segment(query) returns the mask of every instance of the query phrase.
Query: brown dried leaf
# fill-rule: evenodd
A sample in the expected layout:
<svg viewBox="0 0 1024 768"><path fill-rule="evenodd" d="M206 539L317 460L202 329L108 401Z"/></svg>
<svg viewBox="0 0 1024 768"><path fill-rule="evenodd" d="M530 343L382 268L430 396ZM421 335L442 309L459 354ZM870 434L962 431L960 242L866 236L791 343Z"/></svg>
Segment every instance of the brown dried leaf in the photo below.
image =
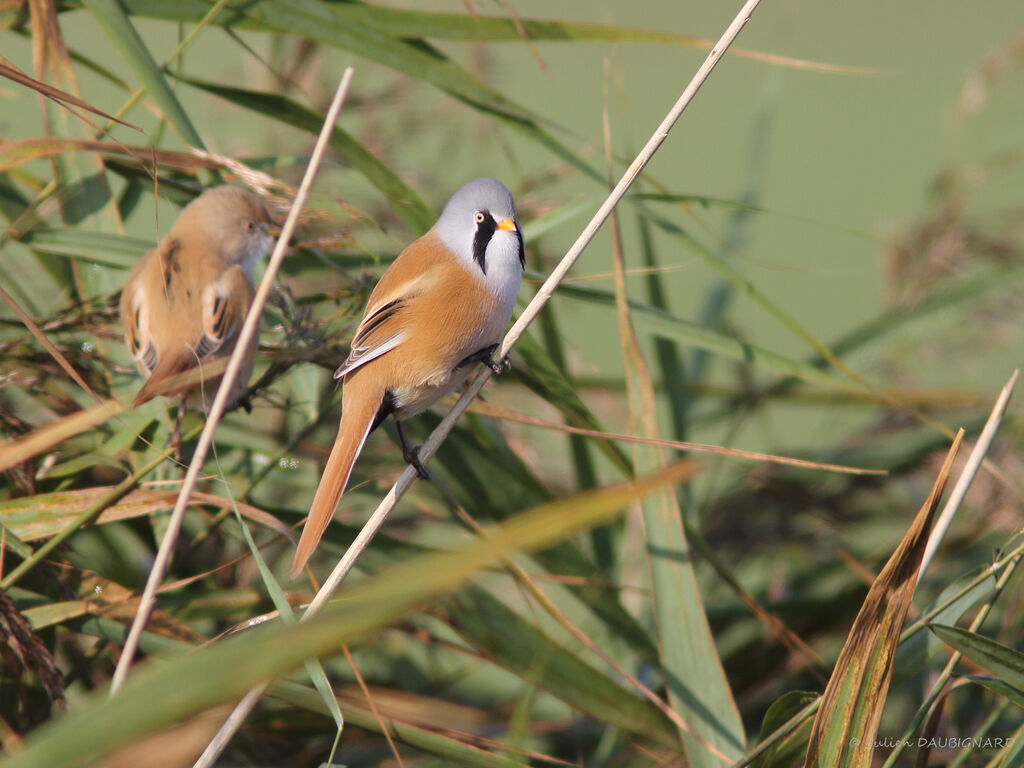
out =
<svg viewBox="0 0 1024 768"><path fill-rule="evenodd" d="M124 126L142 132L139 127L120 120L94 106L88 102L72 94L35 79L26 74L5 58L0 55L0 75L36 91L46 97L65 107L71 105L88 111ZM75 114L74 110L68 110Z"/></svg>
<svg viewBox="0 0 1024 768"><path fill-rule="evenodd" d="M902 627L910 607L921 561L928 539L935 513L964 433L962 428L956 436L930 493L901 542L872 584L839 656L823 697L811 732L805 766L868 768L871 764L874 743L892 672L892 666Z"/></svg>
<svg viewBox="0 0 1024 768"><path fill-rule="evenodd" d="M63 710L66 705L64 694L63 678L50 652L34 632L30 624L4 592L0 591L0 654L7 663L10 674L19 684L26 671L32 671L37 675L49 699Z"/></svg>

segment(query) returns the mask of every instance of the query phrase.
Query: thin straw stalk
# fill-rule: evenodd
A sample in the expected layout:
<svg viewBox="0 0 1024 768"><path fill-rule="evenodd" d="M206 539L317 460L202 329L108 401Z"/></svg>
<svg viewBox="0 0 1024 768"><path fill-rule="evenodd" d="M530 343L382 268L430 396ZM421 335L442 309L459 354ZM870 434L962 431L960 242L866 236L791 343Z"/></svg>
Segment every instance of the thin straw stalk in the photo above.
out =
<svg viewBox="0 0 1024 768"><path fill-rule="evenodd" d="M300 213L305 203L352 78L353 69L349 67L345 70L335 94L297 194L269 261L267 269L258 289L215 397L163 537L127 639L116 668L111 685L111 695L116 694L123 684L135 653L143 630L154 607L156 590L162 578L178 535L185 510L212 442L214 431L225 410L229 393L237 377L245 351L258 330L259 318L282 262Z"/></svg>
<svg viewBox="0 0 1024 768"><path fill-rule="evenodd" d="M504 358L548 302L559 285L666 138L669 132L745 25L761 0L747 0L708 55L680 96L585 228L506 335L494 359ZM302 618L303 621L316 614L342 583L359 557L385 523L397 503L417 478L417 471L408 465L374 511L316 595ZM419 449L419 458L424 464L431 458L491 375L490 368L483 368L467 386L459 399ZM242 699L198 761L193 768L210 768L254 707L267 684L255 687Z"/></svg>

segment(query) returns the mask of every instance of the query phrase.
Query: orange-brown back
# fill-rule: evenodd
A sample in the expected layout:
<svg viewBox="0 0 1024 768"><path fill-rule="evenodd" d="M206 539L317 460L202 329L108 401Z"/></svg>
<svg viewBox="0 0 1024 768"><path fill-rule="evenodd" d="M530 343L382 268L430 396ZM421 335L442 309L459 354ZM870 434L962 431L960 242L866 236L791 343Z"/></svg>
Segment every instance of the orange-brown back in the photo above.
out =
<svg viewBox="0 0 1024 768"><path fill-rule="evenodd" d="M129 277L121 297L121 315L127 343L137 367L148 378L136 399L137 405L159 394L170 396L181 394L181 389L160 391L166 380L187 370L230 355L234 348L238 329L253 299L253 287L239 266L228 266L200 240L173 230L161 244L142 258ZM247 384L256 350L254 338L232 398L241 394ZM211 402L218 375L203 380L203 393L194 399Z"/></svg>

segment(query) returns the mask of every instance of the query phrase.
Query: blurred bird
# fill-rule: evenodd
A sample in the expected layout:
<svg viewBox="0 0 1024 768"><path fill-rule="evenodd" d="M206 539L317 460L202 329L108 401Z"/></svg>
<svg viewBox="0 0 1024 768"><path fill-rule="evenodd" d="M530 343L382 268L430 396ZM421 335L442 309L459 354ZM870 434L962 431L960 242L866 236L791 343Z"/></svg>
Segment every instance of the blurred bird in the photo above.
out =
<svg viewBox="0 0 1024 768"><path fill-rule="evenodd" d="M352 342L350 354L334 375L343 382L343 411L338 432L298 544L291 571L292 579L297 576L318 544L330 520L366 438L389 414L395 417L405 459L426 476L415 449L408 449L399 421L421 412L465 381L472 361L484 362L497 373L505 371L506 361L496 362L491 358L511 317L524 266L524 244L515 216L512 194L499 182L488 177L469 181L451 197L433 228L402 251L376 284Z"/></svg>
<svg viewBox="0 0 1024 768"><path fill-rule="evenodd" d="M134 399L136 407L161 394L168 398L184 394L186 403L204 408L212 401L226 361L234 349L237 337L254 296L253 277L254 264L266 254L280 230L274 226L259 196L234 186L219 186L206 191L184 208L172 228L156 248L143 256L130 275L121 295L120 312L127 344L137 367L148 378ZM229 405L239 401L246 392L259 342L255 336L246 350L242 367L230 395ZM202 368L220 360L209 377L203 375ZM195 376L186 376L195 369Z"/></svg>

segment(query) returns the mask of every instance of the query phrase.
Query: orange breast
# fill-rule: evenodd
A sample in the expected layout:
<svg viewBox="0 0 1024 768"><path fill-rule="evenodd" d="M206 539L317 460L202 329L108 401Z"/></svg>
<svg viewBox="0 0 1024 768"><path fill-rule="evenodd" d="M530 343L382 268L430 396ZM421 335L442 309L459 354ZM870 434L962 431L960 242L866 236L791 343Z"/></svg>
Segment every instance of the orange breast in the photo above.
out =
<svg viewBox="0 0 1024 768"><path fill-rule="evenodd" d="M464 380L470 369L455 371L455 367L468 356L500 340L507 318L493 295L480 279L451 256L431 232L408 247L387 271L374 291L368 306L378 306L415 280L415 288L397 319L405 338L396 348L365 364L366 373L380 378L396 400L396 418L405 418L423 410L451 391Z"/></svg>

